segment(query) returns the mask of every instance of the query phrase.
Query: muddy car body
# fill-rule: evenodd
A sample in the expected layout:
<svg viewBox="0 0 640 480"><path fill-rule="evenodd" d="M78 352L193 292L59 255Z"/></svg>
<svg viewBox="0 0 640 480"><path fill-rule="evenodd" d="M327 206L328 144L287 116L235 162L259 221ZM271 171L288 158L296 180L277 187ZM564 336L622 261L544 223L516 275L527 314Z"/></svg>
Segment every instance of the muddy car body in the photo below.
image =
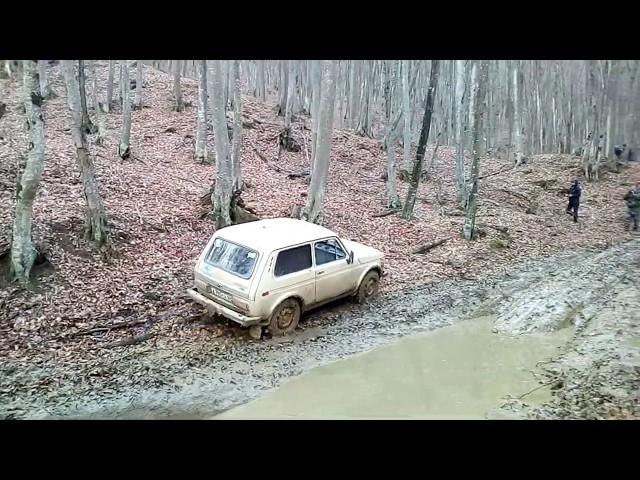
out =
<svg viewBox="0 0 640 480"><path fill-rule="evenodd" d="M353 241L341 239L333 232L323 227L300 220L282 218L262 220L223 228L214 234L201 254L194 269L194 287L187 291L188 295L213 313L221 315L244 326L257 328L268 325L272 335L282 335L294 331L302 312L340 298L351 296L362 302L376 294L379 280L383 273L383 254L378 250Z"/></svg>

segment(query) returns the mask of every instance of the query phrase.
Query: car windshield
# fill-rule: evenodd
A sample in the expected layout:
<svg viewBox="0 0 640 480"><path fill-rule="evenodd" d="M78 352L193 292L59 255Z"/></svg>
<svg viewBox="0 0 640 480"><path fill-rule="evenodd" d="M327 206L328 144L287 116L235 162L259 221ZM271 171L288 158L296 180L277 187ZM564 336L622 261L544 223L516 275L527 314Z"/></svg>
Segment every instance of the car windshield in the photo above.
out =
<svg viewBox="0 0 640 480"><path fill-rule="evenodd" d="M207 263L244 279L248 279L252 276L258 256L257 252L248 248L225 240L217 237L206 259Z"/></svg>

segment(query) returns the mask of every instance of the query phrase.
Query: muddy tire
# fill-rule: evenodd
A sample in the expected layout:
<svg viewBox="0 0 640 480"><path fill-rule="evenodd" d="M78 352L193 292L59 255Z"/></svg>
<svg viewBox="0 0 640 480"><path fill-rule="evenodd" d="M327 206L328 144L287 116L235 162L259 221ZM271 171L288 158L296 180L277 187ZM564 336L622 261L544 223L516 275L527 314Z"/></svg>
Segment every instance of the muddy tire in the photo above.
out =
<svg viewBox="0 0 640 480"><path fill-rule="evenodd" d="M377 294L379 285L379 274L375 271L371 271L366 274L361 283L358 290L356 297L356 301L360 304L366 303Z"/></svg>
<svg viewBox="0 0 640 480"><path fill-rule="evenodd" d="M269 330L272 336L283 336L292 333L296 328L301 316L301 307L299 302L296 299L290 298L285 300L277 306L270 317L269 326Z"/></svg>

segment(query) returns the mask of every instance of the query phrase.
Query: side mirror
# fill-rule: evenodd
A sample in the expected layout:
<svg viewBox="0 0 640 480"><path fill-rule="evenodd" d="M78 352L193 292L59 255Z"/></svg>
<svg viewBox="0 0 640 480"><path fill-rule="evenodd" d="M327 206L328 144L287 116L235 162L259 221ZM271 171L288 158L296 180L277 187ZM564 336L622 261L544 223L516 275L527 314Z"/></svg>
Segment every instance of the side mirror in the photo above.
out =
<svg viewBox="0 0 640 480"><path fill-rule="evenodd" d="M354 259L354 252L350 250L347 262L348 264L352 264Z"/></svg>

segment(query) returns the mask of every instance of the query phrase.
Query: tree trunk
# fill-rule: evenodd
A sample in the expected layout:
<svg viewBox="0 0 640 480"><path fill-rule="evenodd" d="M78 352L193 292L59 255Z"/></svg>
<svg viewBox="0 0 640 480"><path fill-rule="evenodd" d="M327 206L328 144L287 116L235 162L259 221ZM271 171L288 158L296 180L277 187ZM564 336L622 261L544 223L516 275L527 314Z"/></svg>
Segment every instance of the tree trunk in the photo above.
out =
<svg viewBox="0 0 640 480"><path fill-rule="evenodd" d="M233 60L232 71L234 81L233 92L233 102L234 106L233 117L233 132L232 151L231 155L232 159L232 187L234 191L241 190L243 185L241 173L241 163L242 135L242 103L239 64L239 60Z"/></svg>
<svg viewBox="0 0 640 480"><path fill-rule="evenodd" d="M113 99L113 91L115 68L115 60L109 60L108 78L107 83L107 88L106 111L108 114L111 110Z"/></svg>
<svg viewBox="0 0 640 480"><path fill-rule="evenodd" d="M372 81L371 68L371 64L367 61L362 71L361 91L360 104L360 109L357 127L355 132L357 135L371 137L369 112L370 113L371 81Z"/></svg>
<svg viewBox="0 0 640 480"><path fill-rule="evenodd" d="M455 96L456 110L456 135L457 143L456 166L455 172L457 189L457 195L458 203L462 204L466 196L466 189L464 161L464 153L467 137L464 131L465 110L464 105L465 101L464 97L465 85L465 60L456 60L455 64L456 76Z"/></svg>
<svg viewBox="0 0 640 480"><path fill-rule="evenodd" d="M289 81L288 68L288 60L280 60L280 83L278 87L279 93L279 108L278 115L284 116L286 113L286 107L288 96Z"/></svg>
<svg viewBox="0 0 640 480"><path fill-rule="evenodd" d="M96 126L92 123L90 117L88 113L87 105L86 84L86 78L84 64L84 60L78 60L78 76L80 96L80 101L82 112L82 128L86 134L94 134L97 130Z"/></svg>
<svg viewBox="0 0 640 480"><path fill-rule="evenodd" d="M90 69L92 80L92 105L96 121L97 129L97 136L95 140L95 144L102 144L105 137L106 130L105 121L101 105L98 99L98 85L96 67L97 61L90 61Z"/></svg>
<svg viewBox="0 0 640 480"><path fill-rule="evenodd" d="M411 166L411 161L410 157L411 153L411 115L409 97L409 60L402 60L402 98L403 124L403 166L406 170L410 170Z"/></svg>
<svg viewBox="0 0 640 480"><path fill-rule="evenodd" d="M51 89L49 81L48 82L47 60L38 60L38 65L40 88L41 95L44 100L55 97L54 93Z"/></svg>
<svg viewBox="0 0 640 480"><path fill-rule="evenodd" d="M174 96L175 102L174 109L176 112L180 112L184 110L184 106L182 94L181 83L181 76L180 72L182 60L175 60L173 65L174 87Z"/></svg>
<svg viewBox="0 0 640 480"><path fill-rule="evenodd" d="M320 102L322 86L321 77L322 77L321 68L321 61L313 60L311 65L312 71L312 86L313 90L312 97L312 139L311 150L310 173L313 173L315 162L317 146L317 137L319 121L320 106Z"/></svg>
<svg viewBox="0 0 640 480"><path fill-rule="evenodd" d="M394 209L400 208L401 204L399 196L397 192L397 175L396 154L395 147L396 143L395 126L393 122L395 112L393 103L395 78L390 65L387 64L387 68L384 69L385 74L384 85L385 114L386 132L384 143L387 151L387 207Z"/></svg>
<svg viewBox="0 0 640 480"><path fill-rule="evenodd" d="M289 130L291 125L291 121L296 82L295 67L295 62L292 60L288 60L288 68L287 75L288 79L287 84L288 84L286 101L285 110L285 117L284 124L285 130Z"/></svg>
<svg viewBox="0 0 640 480"><path fill-rule="evenodd" d="M515 166L525 163L525 157L523 151L524 147L523 146L521 110L520 91L520 81L518 67L516 66L513 70L513 86L514 120L515 152Z"/></svg>
<svg viewBox="0 0 640 480"><path fill-rule="evenodd" d="M82 115L80 99L80 90L74 74L73 61L65 60L63 67L67 89L68 105L72 115L71 131L74 145L77 153L77 160L80 170L87 207L85 223L85 233L87 238L106 251L110 246L110 239L107 221L102 200L99 191L87 145L84 131L82 127Z"/></svg>
<svg viewBox="0 0 640 480"><path fill-rule="evenodd" d="M412 217L418 187L421 174L425 151L430 129L432 116L433 112L434 98L436 94L439 72L439 60L432 60L430 77L425 110L423 120L417 151L409 186L402 214L402 217L408 220Z"/></svg>
<svg viewBox="0 0 640 480"><path fill-rule="evenodd" d="M315 163L309 189L308 200L302 214L302 218L313 223L320 223L322 213L329 166L335 101L337 61L329 61L323 61L322 75L321 98L319 108L319 120L317 135L317 143L315 153Z"/></svg>
<svg viewBox="0 0 640 480"><path fill-rule="evenodd" d="M215 140L217 177L215 182L214 199L214 215L217 229L223 228L231 224L230 209L232 194L232 168L229 149L229 142L226 117L226 108L223 97L224 83L223 85L222 61L214 59L211 71L213 77L211 83L212 90L211 94L212 116Z"/></svg>
<svg viewBox="0 0 640 480"><path fill-rule="evenodd" d="M142 108L143 103L142 102L142 95L143 73L143 65L141 60L136 60L136 86L134 100L134 108L138 110Z"/></svg>
<svg viewBox="0 0 640 480"><path fill-rule="evenodd" d="M201 59L198 63L199 82L198 89L198 104L197 121L196 144L195 156L196 160L205 163L207 160L207 147L206 143L207 121L207 74L206 61Z"/></svg>
<svg viewBox="0 0 640 480"><path fill-rule="evenodd" d="M24 283L28 282L31 270L37 257L37 252L32 240L33 203L44 166L44 148L45 144L44 123L41 107L43 101L38 72L38 62L33 60L23 60L23 99L26 116L26 128L28 135L28 151L26 164L18 182L11 248L11 256L10 277Z"/></svg>
<svg viewBox="0 0 640 480"><path fill-rule="evenodd" d="M258 60L257 69L257 98L263 102L267 101L266 100L265 73L265 69L264 65L266 60Z"/></svg>
<svg viewBox="0 0 640 480"><path fill-rule="evenodd" d="M474 72L472 76L475 80L473 87L475 91L474 97L472 137L472 156L471 179L471 187L466 204L465 213L465 219L462 232L463 236L466 240L471 240L475 237L478 188L479 174L479 166L481 135L480 128L482 124L482 117L485 112L485 108L486 89L488 78L488 61L485 60L481 61L479 76ZM473 69L478 69L477 64L474 64Z"/></svg>
<svg viewBox="0 0 640 480"><path fill-rule="evenodd" d="M124 160L130 156L130 137L132 117L131 116L131 103L129 95L130 90L129 85L129 67L128 60L120 60L121 82L121 89L123 112L123 124L118 152L119 156Z"/></svg>

